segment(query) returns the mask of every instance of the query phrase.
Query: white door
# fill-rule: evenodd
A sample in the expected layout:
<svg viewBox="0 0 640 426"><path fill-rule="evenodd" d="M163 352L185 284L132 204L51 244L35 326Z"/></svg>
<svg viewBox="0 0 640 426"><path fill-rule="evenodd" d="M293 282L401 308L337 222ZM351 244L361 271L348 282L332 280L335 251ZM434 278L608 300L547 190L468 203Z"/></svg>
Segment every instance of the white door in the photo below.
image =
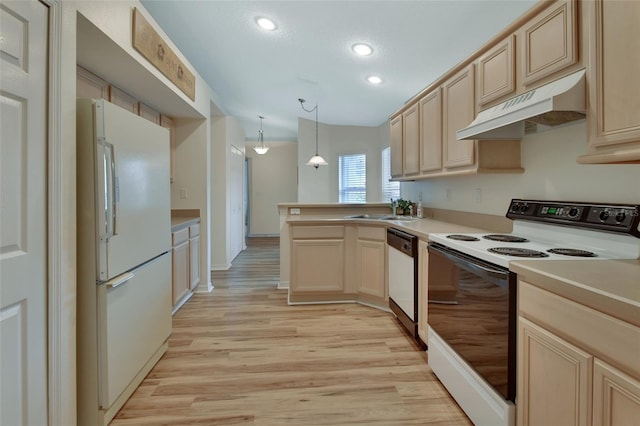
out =
<svg viewBox="0 0 640 426"><path fill-rule="evenodd" d="M46 85L48 9L37 1L3 1L0 5L0 375L0 425L47 425L47 362L46 255L47 232L46 137Z"/></svg>
<svg viewBox="0 0 640 426"><path fill-rule="evenodd" d="M231 252L231 259L234 259L244 248L244 210L243 206L244 192L244 155L242 151L235 146L231 146L230 177L231 175L230 194L230 204L231 208L230 217L230 230Z"/></svg>

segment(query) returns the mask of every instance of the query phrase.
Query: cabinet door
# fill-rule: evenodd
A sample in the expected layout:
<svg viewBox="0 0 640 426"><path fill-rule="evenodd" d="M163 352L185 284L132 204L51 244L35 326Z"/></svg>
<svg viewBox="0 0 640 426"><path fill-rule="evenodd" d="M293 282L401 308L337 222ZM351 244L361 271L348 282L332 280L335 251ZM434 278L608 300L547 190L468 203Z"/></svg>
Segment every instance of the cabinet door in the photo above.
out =
<svg viewBox="0 0 640 426"><path fill-rule="evenodd" d="M385 251L386 241L375 241L358 239L357 244L358 292L384 300L386 299L385 282Z"/></svg>
<svg viewBox="0 0 640 426"><path fill-rule="evenodd" d="M492 101L515 92L515 36L512 35L483 55L478 60L478 76L477 80L478 88L478 104L482 106Z"/></svg>
<svg viewBox="0 0 640 426"><path fill-rule="evenodd" d="M522 75L524 86L529 85L541 79L565 68L577 62L578 58L578 44L576 4L577 0L565 0L555 2L525 25L521 31L523 60L522 65Z"/></svg>
<svg viewBox="0 0 640 426"><path fill-rule="evenodd" d="M141 102L138 102L138 115L156 124L160 125L160 113L154 109Z"/></svg>
<svg viewBox="0 0 640 426"><path fill-rule="evenodd" d="M589 35L590 61L588 69L589 79L589 101L590 113L588 117L590 145L599 146L636 141L640 144L640 53L640 2L633 2L595 0L586 2L585 6L591 8L591 30ZM636 155L640 155L640 146L636 145Z"/></svg>
<svg viewBox="0 0 640 426"><path fill-rule="evenodd" d="M420 119L419 114L419 103L416 103L403 113L403 175L413 175L419 173L419 162L420 158L419 151L419 146L420 128L419 123Z"/></svg>
<svg viewBox="0 0 640 426"><path fill-rule="evenodd" d="M518 317L518 364L517 391L518 399L517 422L518 426L551 425L566 425L587 426L591 424L590 400L592 388L593 357L557 336L522 317Z"/></svg>
<svg viewBox="0 0 640 426"><path fill-rule="evenodd" d="M189 239L189 249L190 269L189 267L190 283L189 287L192 291L197 287L200 281L200 239L199 235Z"/></svg>
<svg viewBox="0 0 640 426"><path fill-rule="evenodd" d="M390 165L392 177L401 177L403 173L403 123L402 114L392 119L390 124L391 140L391 163Z"/></svg>
<svg viewBox="0 0 640 426"><path fill-rule="evenodd" d="M312 239L308 240L293 240L291 251L291 291L300 293L305 292L325 292L342 293L344 289L344 239Z"/></svg>
<svg viewBox="0 0 640 426"><path fill-rule="evenodd" d="M109 101L114 104L119 106L137 115L138 113L138 102L135 98L123 91L112 85L109 88Z"/></svg>
<svg viewBox="0 0 640 426"><path fill-rule="evenodd" d="M455 132L467 126L473 121L475 112L474 101L474 65L472 64L444 83L443 88L443 128L444 150L444 167L451 168L473 165L475 161L474 154L474 140L457 140Z"/></svg>
<svg viewBox="0 0 640 426"><path fill-rule="evenodd" d="M428 246L427 242L419 241L419 251L418 288L418 333L423 342L427 343L428 339L428 260Z"/></svg>
<svg viewBox="0 0 640 426"><path fill-rule="evenodd" d="M189 272L189 268L190 264L189 259L189 241L187 240L173 247L172 254L172 298L174 306L189 290L190 279Z"/></svg>
<svg viewBox="0 0 640 426"><path fill-rule="evenodd" d="M622 372L596 358L594 368L593 426L623 426L640 424L640 381Z"/></svg>
<svg viewBox="0 0 640 426"><path fill-rule="evenodd" d="M76 94L77 98L104 99L109 99L109 85L106 81L87 70L77 65L77 92Z"/></svg>
<svg viewBox="0 0 640 426"><path fill-rule="evenodd" d="M441 89L437 88L436 90L422 98L419 102L420 106L420 168L421 172L425 172L441 170L442 166L442 104Z"/></svg>

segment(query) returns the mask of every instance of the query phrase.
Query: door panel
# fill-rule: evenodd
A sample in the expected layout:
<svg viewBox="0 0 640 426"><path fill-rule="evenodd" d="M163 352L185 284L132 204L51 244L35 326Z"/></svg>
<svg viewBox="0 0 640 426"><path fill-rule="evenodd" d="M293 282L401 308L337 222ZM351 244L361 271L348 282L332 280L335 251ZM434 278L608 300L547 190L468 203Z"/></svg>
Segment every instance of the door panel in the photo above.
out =
<svg viewBox="0 0 640 426"><path fill-rule="evenodd" d="M46 108L47 24L48 8L37 1L3 2L0 6L0 131L0 376L0 425L47 424L46 278L47 207L46 176Z"/></svg>
<svg viewBox="0 0 640 426"><path fill-rule="evenodd" d="M170 182L169 135L167 129L163 128L104 101L105 138L114 148L116 182L115 235L108 240L108 277L111 278L156 256L171 249L170 234Z"/></svg>

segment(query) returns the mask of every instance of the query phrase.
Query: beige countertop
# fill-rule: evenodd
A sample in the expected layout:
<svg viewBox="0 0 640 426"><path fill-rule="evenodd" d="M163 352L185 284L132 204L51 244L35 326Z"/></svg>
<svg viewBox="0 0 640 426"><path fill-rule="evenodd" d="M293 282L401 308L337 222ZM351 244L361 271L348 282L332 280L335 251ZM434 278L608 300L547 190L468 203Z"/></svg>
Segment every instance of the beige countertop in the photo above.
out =
<svg viewBox="0 0 640 426"><path fill-rule="evenodd" d="M200 216L173 216L172 214L171 221L171 232L174 232L184 228L200 222Z"/></svg>
<svg viewBox="0 0 640 426"><path fill-rule="evenodd" d="M410 221L404 220L399 221L395 220L360 219L352 218L345 218L344 215L289 215L286 222L290 225L306 225L334 223L341 223L348 224L355 223L361 225L368 225L391 227L396 228L417 236L426 241L429 233L457 233L488 232L487 230L443 221L425 218Z"/></svg>
<svg viewBox="0 0 640 426"><path fill-rule="evenodd" d="M518 278L544 289L640 327L640 260L556 260L552 261L536 260L510 262L510 268L518 274Z"/></svg>

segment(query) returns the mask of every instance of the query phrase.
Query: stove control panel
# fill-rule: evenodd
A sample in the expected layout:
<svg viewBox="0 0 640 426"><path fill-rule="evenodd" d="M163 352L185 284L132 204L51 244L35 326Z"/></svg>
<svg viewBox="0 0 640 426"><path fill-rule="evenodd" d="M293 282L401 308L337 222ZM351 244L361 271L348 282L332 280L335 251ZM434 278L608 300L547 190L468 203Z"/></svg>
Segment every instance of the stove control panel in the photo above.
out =
<svg viewBox="0 0 640 426"><path fill-rule="evenodd" d="M515 199L511 201L506 217L513 219L552 223L575 227L631 234L640 237L640 205L607 204L599 203L572 203Z"/></svg>

